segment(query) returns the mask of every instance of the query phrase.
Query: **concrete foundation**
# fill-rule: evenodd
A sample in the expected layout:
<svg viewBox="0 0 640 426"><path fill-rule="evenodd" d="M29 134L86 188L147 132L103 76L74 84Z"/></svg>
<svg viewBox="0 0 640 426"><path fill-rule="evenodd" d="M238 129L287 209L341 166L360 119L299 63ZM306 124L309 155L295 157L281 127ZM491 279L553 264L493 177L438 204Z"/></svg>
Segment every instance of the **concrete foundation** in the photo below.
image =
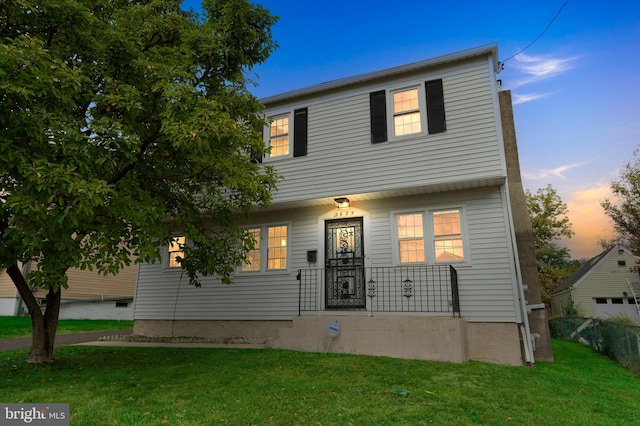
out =
<svg viewBox="0 0 640 426"><path fill-rule="evenodd" d="M291 326L291 321L258 321L224 320L208 321L192 320L188 321L180 320L134 320L133 334L151 337L195 337L215 339L224 339L239 338L264 340L271 346L273 341L277 339L280 328Z"/></svg>
<svg viewBox="0 0 640 426"><path fill-rule="evenodd" d="M510 323L471 323L460 318L444 317L392 316L369 317L365 316L339 316L318 316L296 317L291 321L204 321L136 320L134 324L134 334L155 337L167 337L188 336L219 339L244 338L265 340L270 347L300 351L344 353L461 363L471 360L510 365L523 365L518 324ZM336 337L330 337L329 327L332 322L338 322L340 331Z"/></svg>

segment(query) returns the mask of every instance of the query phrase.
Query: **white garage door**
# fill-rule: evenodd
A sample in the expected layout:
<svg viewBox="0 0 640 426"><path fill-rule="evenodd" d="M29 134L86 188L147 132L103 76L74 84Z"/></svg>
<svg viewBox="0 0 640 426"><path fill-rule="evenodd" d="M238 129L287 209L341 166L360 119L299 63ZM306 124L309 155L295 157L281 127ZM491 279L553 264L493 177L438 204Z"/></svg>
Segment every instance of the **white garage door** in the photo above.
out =
<svg viewBox="0 0 640 426"><path fill-rule="evenodd" d="M606 319L612 316L626 316L638 320L640 320L633 298L593 298L594 310L594 316L597 317Z"/></svg>

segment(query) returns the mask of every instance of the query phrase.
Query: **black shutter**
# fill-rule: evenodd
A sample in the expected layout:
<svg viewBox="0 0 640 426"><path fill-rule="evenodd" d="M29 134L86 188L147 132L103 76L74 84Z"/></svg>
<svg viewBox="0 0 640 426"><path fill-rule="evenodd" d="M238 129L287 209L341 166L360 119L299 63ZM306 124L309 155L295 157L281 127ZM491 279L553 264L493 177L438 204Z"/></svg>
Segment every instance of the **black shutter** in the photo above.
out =
<svg viewBox="0 0 640 426"><path fill-rule="evenodd" d="M387 130L386 107L386 103L385 90L370 93L370 108L371 130L371 143L378 143L387 141Z"/></svg>
<svg viewBox="0 0 640 426"><path fill-rule="evenodd" d="M303 108L294 111L294 131L293 142L294 146L293 151L293 156L296 157L307 156L307 129L308 113L307 108Z"/></svg>
<svg viewBox="0 0 640 426"><path fill-rule="evenodd" d="M425 82L427 102L427 110L428 132L430 134L440 133L446 131L446 124L444 103L442 79L438 79Z"/></svg>

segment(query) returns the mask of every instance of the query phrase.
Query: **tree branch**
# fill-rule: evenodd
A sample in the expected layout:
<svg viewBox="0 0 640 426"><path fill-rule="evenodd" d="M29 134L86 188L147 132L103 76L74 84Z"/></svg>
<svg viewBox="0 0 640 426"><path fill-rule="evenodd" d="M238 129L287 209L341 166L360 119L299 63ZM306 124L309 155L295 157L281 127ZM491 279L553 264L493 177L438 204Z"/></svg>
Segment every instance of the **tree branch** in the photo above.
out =
<svg viewBox="0 0 640 426"><path fill-rule="evenodd" d="M131 162L123 168L108 181L108 185L114 185L126 176L142 159L146 151L152 143L156 141L160 135L160 128L158 127L147 139L142 145L140 151L136 157L136 160Z"/></svg>
<svg viewBox="0 0 640 426"><path fill-rule="evenodd" d="M29 311L31 316L42 316L42 314L39 305L30 288L17 263L15 263L8 267L6 271L12 280Z"/></svg>

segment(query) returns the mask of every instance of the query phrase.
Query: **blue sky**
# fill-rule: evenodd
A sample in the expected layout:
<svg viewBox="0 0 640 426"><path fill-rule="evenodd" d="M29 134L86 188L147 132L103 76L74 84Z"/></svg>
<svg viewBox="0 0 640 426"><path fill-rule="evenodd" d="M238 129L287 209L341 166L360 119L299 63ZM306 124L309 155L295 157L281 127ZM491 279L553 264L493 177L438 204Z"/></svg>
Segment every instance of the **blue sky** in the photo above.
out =
<svg viewBox="0 0 640 426"><path fill-rule="evenodd" d="M600 207L600 201L608 196L609 185L640 144L640 2L632 0L498 0L486 2L468 0L450 1L407 0L400 2L345 0L339 1L266 0L256 1L281 18L272 30L279 47L267 62L254 70L259 84L253 91L259 98L328 81L430 58L494 42L498 43L499 60L505 61L504 70L498 75L503 89L512 91L520 160L525 188L533 191L551 184L568 205L575 237L563 242L574 258L587 258L599 253L598 238L611 236L612 226ZM545 33L531 46L511 59L543 32L564 4L563 9ZM199 0L187 0L184 5L197 7Z"/></svg>

